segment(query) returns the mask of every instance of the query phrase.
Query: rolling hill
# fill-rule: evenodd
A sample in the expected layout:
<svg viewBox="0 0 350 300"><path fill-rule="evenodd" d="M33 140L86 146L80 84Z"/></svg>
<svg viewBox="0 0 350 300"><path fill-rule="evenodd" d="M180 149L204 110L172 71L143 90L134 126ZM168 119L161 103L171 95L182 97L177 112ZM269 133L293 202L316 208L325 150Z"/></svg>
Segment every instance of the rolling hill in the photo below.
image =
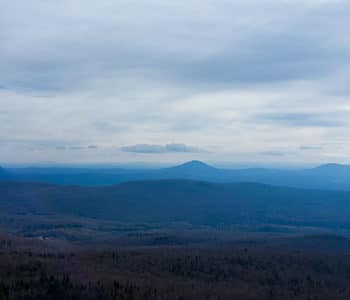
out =
<svg viewBox="0 0 350 300"><path fill-rule="evenodd" d="M0 204L1 212L7 214L51 214L68 215L118 221L127 222L185 222L199 225L262 224L266 223L271 224L307 226L316 226L330 228L350 228L350 192L310 190L271 186L252 183L214 183L186 180L162 180L158 181L140 181L123 183L111 186L92 187L72 186L60 186L45 184L10 182L0 182Z"/></svg>
<svg viewBox="0 0 350 300"><path fill-rule="evenodd" d="M2 178L6 178L8 176L5 170L0 166L0 180Z"/></svg>
<svg viewBox="0 0 350 300"><path fill-rule="evenodd" d="M168 168L156 169L131 169L111 168L66 168L62 167L50 168L16 168L8 169L0 175L0 180L8 179L19 181L41 182L64 185L82 185L87 186L110 185L123 182L138 180L185 179L207 181L220 183L241 182L253 182L279 186L285 186L312 189L345 190L350 190L350 166L333 164L329 164L310 169L294 170L267 169L261 168L237 169L223 169L215 168L199 161L192 161L181 165Z"/></svg>

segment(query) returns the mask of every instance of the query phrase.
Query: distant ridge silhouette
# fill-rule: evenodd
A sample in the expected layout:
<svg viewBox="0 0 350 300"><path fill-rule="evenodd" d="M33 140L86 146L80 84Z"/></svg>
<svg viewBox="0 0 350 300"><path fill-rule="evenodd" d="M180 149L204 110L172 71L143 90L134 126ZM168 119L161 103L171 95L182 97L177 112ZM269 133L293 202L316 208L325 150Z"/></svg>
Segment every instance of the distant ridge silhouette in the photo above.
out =
<svg viewBox="0 0 350 300"><path fill-rule="evenodd" d="M217 170L217 169L201 161L197 160L191 160L193 161L186 162L182 164L172 167L171 167L167 169L175 170L179 170L198 171L208 171Z"/></svg>
<svg viewBox="0 0 350 300"><path fill-rule="evenodd" d="M5 169L0 166L0 178L3 178L7 176L7 171L6 173Z"/></svg>
<svg viewBox="0 0 350 300"><path fill-rule="evenodd" d="M265 224L269 223L286 225L317 226L328 228L349 228L350 200L350 192L313 190L278 187L254 183L213 183L191 180L162 179L164 180L143 180L126 182L110 186L89 187L73 186L63 186L35 183L13 182L0 181L0 212L5 213L16 210L26 212L31 211L42 214L53 213L63 215L74 215L126 222L184 222L203 225L214 224Z"/></svg>
<svg viewBox="0 0 350 300"><path fill-rule="evenodd" d="M0 179L7 179L18 181L25 181L51 183L65 185L84 185L88 186L105 185L111 185L123 182L139 180L185 179L222 183L239 182L251 182L282 186L328 190L350 190L350 166L338 164L325 164L314 168L295 170L271 169L265 168L223 169L217 168L198 160L193 160L172 167L156 169L132 169L110 168L67 168L63 167L47 168L11 168L3 170L0 169Z"/></svg>

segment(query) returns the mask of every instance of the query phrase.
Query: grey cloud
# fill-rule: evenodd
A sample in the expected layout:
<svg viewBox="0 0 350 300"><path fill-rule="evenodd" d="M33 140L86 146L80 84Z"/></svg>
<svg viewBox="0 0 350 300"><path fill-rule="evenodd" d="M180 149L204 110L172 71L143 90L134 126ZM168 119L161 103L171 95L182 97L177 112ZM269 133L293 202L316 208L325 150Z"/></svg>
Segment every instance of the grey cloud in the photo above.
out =
<svg viewBox="0 0 350 300"><path fill-rule="evenodd" d="M0 87L0 160L41 159L87 160L131 160L138 156L131 153L170 153L174 155L144 156L145 160L175 160L177 153L206 152L186 144L216 146L217 153L200 153L214 160L229 159L245 160L248 152L265 161L277 159L286 145L306 145L282 159L314 159L321 159L308 145L327 145L329 152L341 140L345 152L350 146L345 137L349 131L349 86L346 79L350 77L350 44L346 30L349 26L350 1L297 1L253 0L246 1L206 0L201 1L185 0L163 2L159 0L141 1L81 1L61 0L59 5L53 1L12 0L3 2L0 12ZM134 145L138 141L159 141L156 145ZM164 145L168 141L181 141L187 145L175 144ZM26 155L25 147L40 150ZM286 127L294 127L290 135L286 133ZM101 145L98 151L89 150L95 145ZM115 150L123 145L132 145L124 147L117 154ZM261 148L273 150L259 153ZM67 150L59 154L55 150Z"/></svg>
<svg viewBox="0 0 350 300"><path fill-rule="evenodd" d="M278 113L264 113L256 115L254 119L261 122L261 121L266 122L279 123L291 126L318 127L339 127L345 125L340 121L333 118L332 119L332 115L323 114L303 113L285 113L282 112Z"/></svg>
<svg viewBox="0 0 350 300"><path fill-rule="evenodd" d="M324 148L321 146L300 146L299 149L303 151L308 151L317 150L321 150Z"/></svg>
<svg viewBox="0 0 350 300"><path fill-rule="evenodd" d="M264 151L259 153L260 155L269 156L273 156L277 157L284 156L288 154L288 152L280 151Z"/></svg>
<svg viewBox="0 0 350 300"><path fill-rule="evenodd" d="M96 149L99 147L95 145L81 146L70 146L60 145L55 147L56 150L77 150L92 149Z"/></svg>
<svg viewBox="0 0 350 300"><path fill-rule="evenodd" d="M135 144L137 145L126 146L121 148L122 151L125 152L142 153L146 154L159 153L187 153L199 152L204 151L196 147L188 146L184 144L168 144L164 145L146 144Z"/></svg>
<svg viewBox="0 0 350 300"><path fill-rule="evenodd" d="M139 144L135 144L137 145L127 146L125 146L120 149L124 152L143 153L164 153L165 151L165 147L161 145L140 144Z"/></svg>
<svg viewBox="0 0 350 300"><path fill-rule="evenodd" d="M103 44L93 45L101 49L92 54L94 57L92 63L89 57L85 60L80 58L75 59L56 57L54 53L49 53L38 62L35 57L28 58L29 62L24 64L13 59L2 64L5 71L0 76L10 89L16 90L51 91L62 91L72 89L78 89L87 84L96 77L119 77L132 71L136 76L143 73L155 80L165 80L179 84L211 87L222 86L230 86L265 83L298 79L318 78L328 73L345 61L332 57L331 51L323 48L303 37L293 37L288 40L282 36L265 36L267 41L259 41L259 33L250 37L253 43L243 41L238 45L246 51L236 53L231 50L236 45L230 45L219 54L199 59L184 58L183 53L176 53L155 55L144 49L137 53L132 54L133 50L129 49L128 53L120 52L117 45L112 46L114 51L110 53L104 53ZM76 49L76 57L80 53L86 51L86 47L83 42L81 48ZM16 64L17 68L13 70L11 66ZM101 62L99 57L106 57ZM274 40L282 40L279 44ZM300 45L305 45L301 50Z"/></svg>
<svg viewBox="0 0 350 300"><path fill-rule="evenodd" d="M236 53L229 48L218 56L211 57L208 59L191 63L187 65L183 65L179 64L174 67L174 73L180 78L184 78L190 82L202 83L214 85L247 85L268 83L292 80L299 80L323 77L328 74L343 62L337 57L333 57L331 49L326 49L308 37L301 35L294 36L285 32L277 35L273 35L257 33L251 37L249 42L242 41L239 46L243 48L243 51Z"/></svg>
<svg viewBox="0 0 350 300"><path fill-rule="evenodd" d="M166 152L201 152L202 150L196 147L186 146L188 145L182 144L168 144L164 146L166 147L165 148Z"/></svg>
<svg viewBox="0 0 350 300"><path fill-rule="evenodd" d="M84 16L84 11L94 11L94 5L85 5L83 10L71 10L71 17L58 14L52 5L43 5L33 1L28 1L27 8L34 12L23 15L17 9L15 0L13 6L8 3L3 12L3 23L0 27L0 33L5 37L2 41L4 46L0 52L0 61L3 71L0 76L1 82L12 89L61 90L80 87L82 83L97 78L126 74L131 72L135 74L145 72L157 79L166 78L171 81L183 84L199 84L205 86L263 83L277 81L320 77L344 65L345 61L349 62L348 45L334 42L339 38L337 32L346 25L337 20L346 21L349 8L346 2L340 1L343 10L335 9L336 5L316 6L315 10L305 9L305 13L301 14L290 5L278 5L273 1L267 1L265 12L261 14L259 1L253 2L257 8L248 10L238 0L236 6L225 2L218 2L218 15L215 19L210 12L211 2L204 2L199 9L197 2L186 2L186 15L181 8L170 5L159 5L160 1L152 1L146 6L140 3L140 12L144 8L147 13L135 23L135 7L130 5L107 4L111 11L105 11L106 15L99 16L95 14ZM252 19L250 26L239 24L231 14ZM192 21L197 17L197 9L204 10L204 15L196 22ZM123 18L114 17L119 10L125 10ZM331 12L332 19L322 16L324 12ZM37 5L42 13L35 18ZM278 15L284 24L274 22ZM219 27L220 34L214 30L213 23ZM24 35L22 25L28 24ZM86 19L90 20L94 27L90 27ZM166 20L169 26L160 26ZM16 22L17 18L22 19L26 22ZM332 34L328 34L329 27L333 29ZM20 42L23 47L13 47ZM50 25L42 27L49 20ZM61 52L57 49L68 49ZM303 12L303 4L299 8Z"/></svg>
<svg viewBox="0 0 350 300"><path fill-rule="evenodd" d="M29 139L17 138L14 138L10 139L0 139L0 143L3 144L18 146L22 146L31 147L34 149L52 149L63 150L67 148L67 146L65 146L63 141L52 140L48 139L47 140L41 139Z"/></svg>
<svg viewBox="0 0 350 300"><path fill-rule="evenodd" d="M1 109L0 111L0 115L5 116L5 115L9 115L11 113L7 110L5 110Z"/></svg>
<svg viewBox="0 0 350 300"><path fill-rule="evenodd" d="M65 146L56 146L56 150L65 150L68 148Z"/></svg>
<svg viewBox="0 0 350 300"><path fill-rule="evenodd" d="M113 123L115 122L105 121L95 121L93 124L94 128L98 131L101 131L109 133L119 132L127 130L127 126L118 124Z"/></svg>
<svg viewBox="0 0 350 300"><path fill-rule="evenodd" d="M80 146L69 146L69 149L72 150L81 150L85 148L81 146Z"/></svg>

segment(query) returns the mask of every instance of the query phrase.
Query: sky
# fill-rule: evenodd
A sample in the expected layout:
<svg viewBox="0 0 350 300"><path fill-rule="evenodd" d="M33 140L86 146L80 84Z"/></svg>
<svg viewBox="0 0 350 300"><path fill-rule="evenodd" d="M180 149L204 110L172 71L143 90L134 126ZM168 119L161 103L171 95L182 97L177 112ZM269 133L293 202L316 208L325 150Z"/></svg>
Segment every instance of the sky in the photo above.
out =
<svg viewBox="0 0 350 300"><path fill-rule="evenodd" d="M44 0L0 0L0 163L29 163L42 162L75 163L178 162L195 159L213 162L272 164L319 164L329 162L350 163L350 86L350 1L302 0L229 0L148 0L99 0Z"/></svg>

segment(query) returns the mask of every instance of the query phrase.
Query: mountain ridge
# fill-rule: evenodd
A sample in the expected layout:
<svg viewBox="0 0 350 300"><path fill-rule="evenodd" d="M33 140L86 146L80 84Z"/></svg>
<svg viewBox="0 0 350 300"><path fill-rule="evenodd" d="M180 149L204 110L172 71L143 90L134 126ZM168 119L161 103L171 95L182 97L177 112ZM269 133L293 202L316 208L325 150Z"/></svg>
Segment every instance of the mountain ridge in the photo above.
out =
<svg viewBox="0 0 350 300"><path fill-rule="evenodd" d="M338 191L307 190L288 187L278 187L254 183L214 183L190 180L172 180L157 180L126 182L110 186L89 187L75 186L63 186L33 183L13 182L0 181L0 210L2 214L14 213L21 214L49 214L68 215L124 222L186 222L199 225L234 224L271 224L350 229L350 192Z"/></svg>
<svg viewBox="0 0 350 300"><path fill-rule="evenodd" d="M4 173L0 176L1 180L8 179L19 181L43 182L56 184L69 185L82 185L87 186L110 185L122 182L137 180L188 179L215 182L254 182L280 186L287 186L301 188L340 190L350 190L350 166L335 164L327 164L308 169L292 170L257 168L235 169L223 169L217 168L197 160L193 160L182 164L167 168L153 169L126 169L115 168L107 169L103 168L99 169L69 168L40 168L6 169Z"/></svg>

